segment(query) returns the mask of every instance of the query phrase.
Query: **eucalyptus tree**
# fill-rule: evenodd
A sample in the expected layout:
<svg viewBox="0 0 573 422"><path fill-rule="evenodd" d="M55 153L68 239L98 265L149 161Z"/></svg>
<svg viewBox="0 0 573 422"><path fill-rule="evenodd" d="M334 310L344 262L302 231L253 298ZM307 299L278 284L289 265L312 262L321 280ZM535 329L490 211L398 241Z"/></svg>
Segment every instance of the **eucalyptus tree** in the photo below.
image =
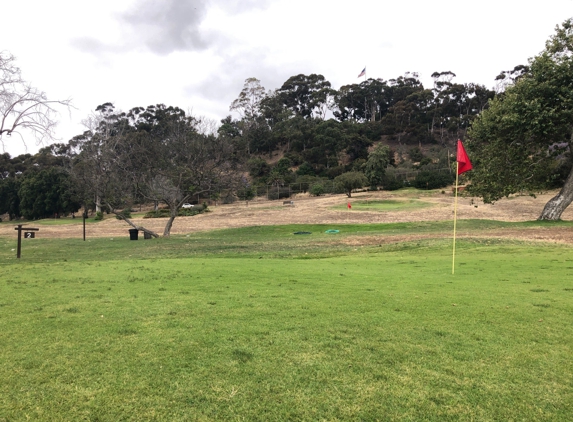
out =
<svg viewBox="0 0 573 422"><path fill-rule="evenodd" d="M241 118L235 124L237 131L233 133L235 136L239 135L243 141L241 144L247 154L251 154L251 147L254 146L255 150L260 146L259 140L261 131L267 129L266 124L262 116L261 103L267 96L264 88L256 77L246 78L243 88L236 99L231 104L229 109L238 113ZM225 130L230 128L229 123L225 124Z"/></svg>
<svg viewBox="0 0 573 422"><path fill-rule="evenodd" d="M564 179L561 191L546 204L539 218L543 220L557 220L573 200L573 90L573 19L567 19L547 42L544 50L529 61L528 67L513 85L508 86L502 95L497 96L472 124L467 145L474 167L471 176L471 192L483 198L484 202L491 202L513 193L522 191L535 192L560 179Z"/></svg>
<svg viewBox="0 0 573 422"><path fill-rule="evenodd" d="M374 79L370 78L358 84L352 84L343 86L336 92L335 99L336 110L333 113L337 119L342 121L352 119L358 121L372 121L379 120L385 115L388 110L390 100L389 95L390 93L388 83L381 79Z"/></svg>
<svg viewBox="0 0 573 422"><path fill-rule="evenodd" d="M277 91L278 95L284 106L303 118L311 118L316 117L324 120L331 98L335 92L331 87L330 82L325 79L323 75L317 74L304 75L304 73L290 77Z"/></svg>
<svg viewBox="0 0 573 422"><path fill-rule="evenodd" d="M93 114L88 116L83 122L87 130L71 139L69 145L70 170L84 205L86 209L93 205L98 213L105 207L108 211L115 212L132 201L125 193L134 185L124 175L120 176L117 170L121 168L119 158L122 154L124 134L132 129L125 113L115 111L114 105L108 102L98 106Z"/></svg>

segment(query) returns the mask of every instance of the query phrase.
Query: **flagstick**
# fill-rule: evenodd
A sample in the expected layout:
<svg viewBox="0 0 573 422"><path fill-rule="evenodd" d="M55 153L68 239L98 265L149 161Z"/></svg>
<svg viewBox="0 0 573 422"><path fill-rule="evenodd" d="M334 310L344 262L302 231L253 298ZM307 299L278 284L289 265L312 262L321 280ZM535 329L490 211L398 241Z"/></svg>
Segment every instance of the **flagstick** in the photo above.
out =
<svg viewBox="0 0 573 422"><path fill-rule="evenodd" d="M452 270L452 275L454 274L455 268L455 259L456 239L456 234L457 212L457 208L458 188L458 184L459 176L458 172L459 168L459 162L456 162L456 173L455 194L454 217L454 224L453 243L453 247Z"/></svg>

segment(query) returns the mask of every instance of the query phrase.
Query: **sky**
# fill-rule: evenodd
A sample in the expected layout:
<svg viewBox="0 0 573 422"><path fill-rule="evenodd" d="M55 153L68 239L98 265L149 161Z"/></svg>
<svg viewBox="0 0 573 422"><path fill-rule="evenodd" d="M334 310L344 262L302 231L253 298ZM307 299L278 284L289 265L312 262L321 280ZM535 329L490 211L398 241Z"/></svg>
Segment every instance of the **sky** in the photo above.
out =
<svg viewBox="0 0 573 422"><path fill-rule="evenodd" d="M52 99L72 99L73 110L61 109L56 136L58 142L65 142L86 130L82 123L98 105L111 101L119 111L161 103L179 107L195 115L218 121L230 114L229 105L239 94L246 78L256 77L267 90L279 88L289 77L299 74L320 73L337 89L344 85L362 82L357 76L366 66L366 76L388 80L410 72L417 72L426 87L432 87L431 73L451 70L457 75L453 82L478 83L493 89L498 74L528 60L540 52L558 24L573 16L573 0L547 0L543 2L526 2L522 0L483 0L479 1L429 0L392 1L380 0L335 1L329 0L45 0L3 0L0 30L0 51L7 51L14 55L25 79ZM32 137L25 136L25 144L17 137L5 138L3 148L13 156L40 149Z"/></svg>

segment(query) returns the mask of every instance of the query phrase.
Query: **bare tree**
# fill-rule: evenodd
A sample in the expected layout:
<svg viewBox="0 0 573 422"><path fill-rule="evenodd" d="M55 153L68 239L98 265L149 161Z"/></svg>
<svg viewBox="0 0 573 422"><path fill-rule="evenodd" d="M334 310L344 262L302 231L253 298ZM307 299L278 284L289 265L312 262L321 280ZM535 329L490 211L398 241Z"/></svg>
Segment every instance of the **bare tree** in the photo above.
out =
<svg viewBox="0 0 573 422"><path fill-rule="evenodd" d="M71 107L71 100L49 100L46 93L32 86L22 78L20 69L16 66L14 56L6 52L0 52L0 142L4 147L4 136L10 136L17 133L25 144L24 133L31 133L35 138L38 145L46 141L55 139L54 132L57 122L56 118L58 114L57 107L62 106L67 108Z"/></svg>

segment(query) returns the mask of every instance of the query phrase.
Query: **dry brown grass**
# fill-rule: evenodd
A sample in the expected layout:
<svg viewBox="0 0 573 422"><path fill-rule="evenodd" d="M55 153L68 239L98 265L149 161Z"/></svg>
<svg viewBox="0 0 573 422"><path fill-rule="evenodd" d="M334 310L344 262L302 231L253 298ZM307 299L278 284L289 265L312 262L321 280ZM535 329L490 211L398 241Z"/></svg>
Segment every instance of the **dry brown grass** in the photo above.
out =
<svg viewBox="0 0 573 422"><path fill-rule="evenodd" d="M211 212L191 217L178 217L173 224L172 234L184 234L215 229L265 225L290 224L318 224L373 223L428 221L440 221L453 219L453 208L454 198L451 193L406 191L394 192L369 192L357 193L349 200L416 199L430 203L430 207L409 210L382 212L350 211L332 209L336 206L346 206L348 199L345 195L336 195L320 197L310 197L306 195L300 195L294 198L295 207L283 206L281 201L260 200L223 205L210 206ZM550 192L533 198L529 196L515 196L508 199L504 199L493 205L484 204L476 200L474 205L471 198L461 196L458 200L458 219L486 219L504 221L529 221L537 218L545 204L556 192ZM573 243L573 233L562 228L544 228L523 230L504 230L498 234L500 237ZM111 237L126 236L129 225L110 216L106 216L105 220L96 224L87 224L87 237ZM43 237L64 238L82 238L81 225L69 225L47 226L42 225L39 235ZM135 218L135 223L162 233L165 219L149 219ZM0 227L0 236L14 236L13 225L3 223ZM388 239L394 241L417 240L413 237L395 236ZM563 216L564 221L573 219L573 209L568 209ZM360 244L364 244L367 239L361 236ZM444 233L443 237L450 237L451 233ZM353 242L352 238L347 238L344 242ZM372 238L372 244L376 243L380 240ZM497 234L488 232L487 237Z"/></svg>

